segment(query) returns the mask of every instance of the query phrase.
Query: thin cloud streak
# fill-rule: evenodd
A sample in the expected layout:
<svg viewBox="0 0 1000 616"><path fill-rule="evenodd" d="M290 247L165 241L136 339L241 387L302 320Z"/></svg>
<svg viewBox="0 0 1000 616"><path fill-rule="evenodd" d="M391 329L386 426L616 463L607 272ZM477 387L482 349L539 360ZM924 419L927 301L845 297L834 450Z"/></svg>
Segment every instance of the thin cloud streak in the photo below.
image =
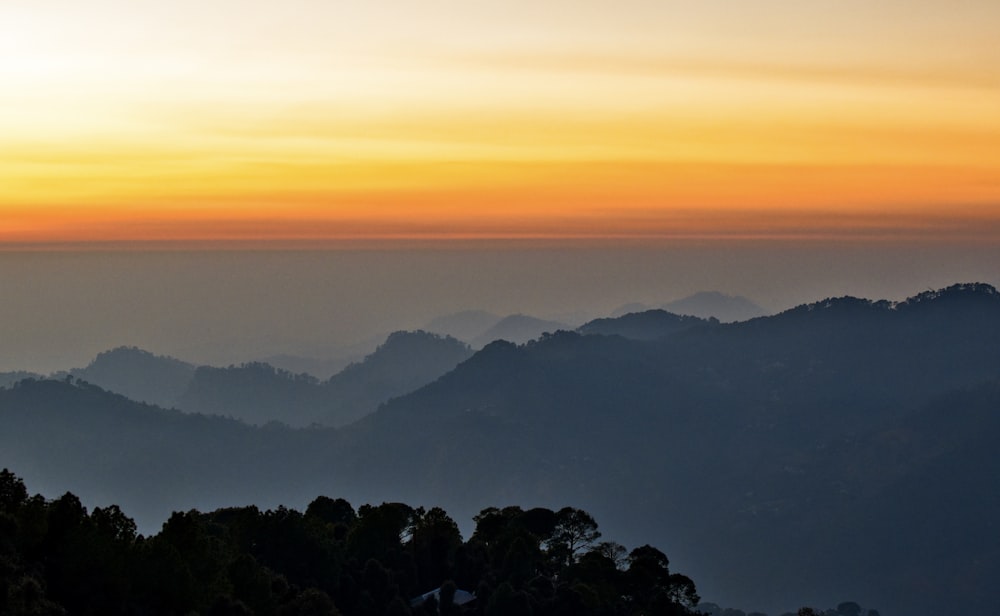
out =
<svg viewBox="0 0 1000 616"><path fill-rule="evenodd" d="M696 210L668 212L645 210L615 210L613 221L597 212L587 216L540 216L516 222L499 216L484 221L483 217L423 220L395 218L378 222L360 217L342 219L263 217L218 218L208 217L186 221L171 217L136 216L124 223L117 219L86 224L82 228L66 226L60 229L24 230L0 237L0 250L15 251L47 246L65 246L72 249L107 246L149 247L192 244L222 246L233 243L250 243L261 249L312 246L336 247L347 242L442 244L470 241L529 242L535 241L585 245L595 242L632 242L658 244L680 241L837 241L871 243L908 243L919 244L978 243L987 244L1000 242L1000 220L991 216L951 215L944 212L902 216L882 213L819 211L802 214L766 210L705 212Z"/></svg>
<svg viewBox="0 0 1000 616"><path fill-rule="evenodd" d="M475 70L555 73L562 74L569 72L582 74L641 77L654 79L669 77L703 78L747 81L761 83L773 81L806 84L854 85L882 89L959 89L984 90L996 93L1000 86L1000 65L979 65L928 67L906 67L889 65L776 62L755 61L736 58L682 57L662 55L535 51L485 52L435 56L431 59L436 63Z"/></svg>

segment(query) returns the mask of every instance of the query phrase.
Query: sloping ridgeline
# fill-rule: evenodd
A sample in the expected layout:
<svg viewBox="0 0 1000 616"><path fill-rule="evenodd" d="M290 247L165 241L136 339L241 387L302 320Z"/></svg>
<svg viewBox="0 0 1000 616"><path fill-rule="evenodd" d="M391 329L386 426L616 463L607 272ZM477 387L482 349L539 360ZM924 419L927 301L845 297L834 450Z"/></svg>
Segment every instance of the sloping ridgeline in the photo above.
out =
<svg viewBox="0 0 1000 616"><path fill-rule="evenodd" d="M779 315L731 325L705 324L647 342L561 332L521 347L496 342L434 384L391 403L347 432L343 462L354 476L416 494L478 505L490 499L545 503L577 502L623 533L662 537L662 546L701 580L707 597L717 588L721 603L778 611L811 602L830 604L846 594L892 613L929 614L962 606L980 608L992 603L990 585L969 582L1000 573L997 540L987 521L1000 514L994 488L998 462L969 456L1000 435L989 409L999 409L994 382L1000 374L1000 295L987 285L960 285L895 303L840 297L797 308ZM954 423L954 430L924 430L914 446L912 422L923 415ZM939 539L965 533L974 538L953 544ZM976 504L959 514L955 503ZM922 520L935 520L940 528L929 529Z"/></svg>
<svg viewBox="0 0 1000 616"><path fill-rule="evenodd" d="M224 368L198 367L185 391L177 400L177 406L186 411L235 417L249 423L263 424L274 420L300 427L316 423L328 426L342 426L372 412L381 404L392 397L408 393L432 381L453 368L473 353L467 345L453 338L420 331L412 332L398 331L389 335L385 342L361 362L353 363L329 379L321 382L308 375L296 375L259 362Z"/></svg>
<svg viewBox="0 0 1000 616"><path fill-rule="evenodd" d="M297 431L273 425L259 429L228 418L184 413L139 403L82 382L27 380L0 391L0 465L13 469L46 496L72 491L91 503L117 503L135 517L144 533L156 529L172 510L195 507L206 509L235 504L256 503L265 506L299 503L306 489L319 495L314 482L329 479L321 473L325 452L338 441L334 431Z"/></svg>
<svg viewBox="0 0 1000 616"><path fill-rule="evenodd" d="M105 389L122 394L134 400L166 407L174 405L178 397L188 386L196 370L196 366L174 358L156 355L134 347L120 347L100 353L87 367L70 370L69 376L95 384Z"/></svg>
<svg viewBox="0 0 1000 616"><path fill-rule="evenodd" d="M1000 437L997 413L1000 408L1000 295L987 285L959 285L897 303L841 298L806 305L775 316L734 324L703 322L651 340L560 332L525 346L494 342L434 383L389 402L374 414L342 430L255 429L234 421L186 415L136 404L88 386L30 381L0 392L0 460L48 495L76 489L86 501L119 503L145 520L164 520L169 510L247 502L302 506L317 494L333 494L359 503L392 500L445 506L461 522L489 505L507 503L558 508L570 503L594 514L608 534L629 545L650 541L699 582L700 593L709 601L778 613L804 604L832 605L847 596L888 615L987 612L994 606L993 582L1000 574L1000 548L993 521L1000 518L995 479L1000 473L993 446Z"/></svg>

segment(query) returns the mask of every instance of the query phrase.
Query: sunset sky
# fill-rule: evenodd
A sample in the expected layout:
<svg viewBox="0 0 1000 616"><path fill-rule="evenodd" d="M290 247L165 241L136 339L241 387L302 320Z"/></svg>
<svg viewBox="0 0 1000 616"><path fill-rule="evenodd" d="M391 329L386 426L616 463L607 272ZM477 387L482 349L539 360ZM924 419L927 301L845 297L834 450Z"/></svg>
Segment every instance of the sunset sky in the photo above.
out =
<svg viewBox="0 0 1000 616"><path fill-rule="evenodd" d="M4 0L0 5L0 245L161 240L296 240L488 238L598 239L753 238L1000 242L1000 4L994 0L918 1L914 0L678 1L626 0L384 1Z"/></svg>

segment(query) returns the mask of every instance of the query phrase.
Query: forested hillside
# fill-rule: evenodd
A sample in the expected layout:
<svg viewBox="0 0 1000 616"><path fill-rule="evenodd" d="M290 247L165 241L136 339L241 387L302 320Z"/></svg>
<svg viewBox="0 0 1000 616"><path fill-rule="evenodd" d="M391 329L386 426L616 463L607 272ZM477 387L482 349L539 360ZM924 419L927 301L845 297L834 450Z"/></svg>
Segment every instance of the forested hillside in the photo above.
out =
<svg viewBox="0 0 1000 616"><path fill-rule="evenodd" d="M270 424L257 429L236 421L158 409L79 383L30 380L0 391L0 448L4 463L50 497L71 490L88 503L118 502L146 529L155 528L175 509L209 509L236 504L303 507L317 494L335 494L354 502L404 501L416 506L446 508L462 526L482 509L500 503L557 510L569 504L592 513L623 544L653 544L698 581L703 595L717 603L776 613L805 604L835 605L846 596L890 614L987 613L994 603L993 580L1000 576L1000 540L992 527L1000 512L995 486L1000 464L993 452L1000 435L1000 294L987 285L958 285L897 303L838 297L743 323L725 324L696 320L670 334L634 336L558 332L525 345L494 342L433 383L386 403L375 413L341 429L293 430Z"/></svg>
<svg viewBox="0 0 1000 616"><path fill-rule="evenodd" d="M467 345L453 338L420 331L412 332L399 331L391 334L374 352L324 381L302 374L293 374L262 363L252 363L222 368L204 366L197 369L186 389L176 402L177 407L190 412L228 416L259 425L274 421L297 427L319 424L325 426L341 426L374 412L378 406L393 397L409 393L448 372L473 353Z"/></svg>
<svg viewBox="0 0 1000 616"><path fill-rule="evenodd" d="M455 523L442 508L425 509L395 502L355 507L343 499L318 496L301 512L283 507L263 511L255 506L221 508L205 514L195 510L173 513L157 534L147 537L137 533L136 525L117 504L88 510L72 492L51 500L29 495L24 483L6 469L0 472L0 613L10 616L77 614L122 615L126 614L297 615L487 616L621 614L693 614L699 599L693 580L670 570L667 555L648 544L629 550L614 542L602 540L597 523L587 512L569 507L559 509L488 508L476 515L476 529L465 542Z"/></svg>

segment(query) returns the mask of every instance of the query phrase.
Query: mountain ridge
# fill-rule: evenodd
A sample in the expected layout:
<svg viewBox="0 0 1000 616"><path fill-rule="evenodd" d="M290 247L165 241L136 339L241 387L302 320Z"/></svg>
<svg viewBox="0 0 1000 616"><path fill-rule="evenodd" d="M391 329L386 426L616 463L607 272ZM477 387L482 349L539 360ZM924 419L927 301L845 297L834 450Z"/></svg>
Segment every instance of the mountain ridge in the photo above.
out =
<svg viewBox="0 0 1000 616"><path fill-rule="evenodd" d="M120 477L124 493L130 481L175 490L201 508L229 484L237 498L254 498L251 484L292 505L306 492L343 495L353 502L376 502L387 495L414 503L434 502L465 518L496 502L555 507L571 502L591 512L624 541L650 536L700 582L705 599L773 611L849 596L892 613L927 614L988 609L993 600L989 580L1000 574L1000 547L989 531L1000 510L993 479L1000 471L992 449L1000 434L1000 297L989 285L963 284L896 302L834 297L770 316L731 324L703 323L652 339L558 331L521 345L494 341L428 385L384 403L377 411L341 429L290 430L279 426L257 428L178 415L147 415L179 425L215 425L215 444L189 461L138 467L121 453L137 448L105 434L79 439L99 428L86 422L84 401L74 414L22 397L17 408L10 389L0 390L1 449L30 471L33 486L42 474L78 477L90 491L100 489L94 477ZM163 456L184 454L177 429L141 432ZM212 451L224 446L241 448L226 463ZM925 584L928 561L939 584ZM71 384L47 385L72 394ZM963 529L974 529L976 541L964 538ZM161 481L150 480L155 471L169 474ZM28 423L31 412L47 416Z"/></svg>
<svg viewBox="0 0 1000 616"><path fill-rule="evenodd" d="M371 412L388 399L414 390L448 371L472 354L467 345L453 338L417 330L413 332L398 331L391 334L370 354L360 361L352 363L324 382L305 374L294 375L259 362L224 368L200 367L191 383L178 402L178 407L194 412L235 416L253 423L263 423L274 420L301 427L315 423L331 426L347 424Z"/></svg>

